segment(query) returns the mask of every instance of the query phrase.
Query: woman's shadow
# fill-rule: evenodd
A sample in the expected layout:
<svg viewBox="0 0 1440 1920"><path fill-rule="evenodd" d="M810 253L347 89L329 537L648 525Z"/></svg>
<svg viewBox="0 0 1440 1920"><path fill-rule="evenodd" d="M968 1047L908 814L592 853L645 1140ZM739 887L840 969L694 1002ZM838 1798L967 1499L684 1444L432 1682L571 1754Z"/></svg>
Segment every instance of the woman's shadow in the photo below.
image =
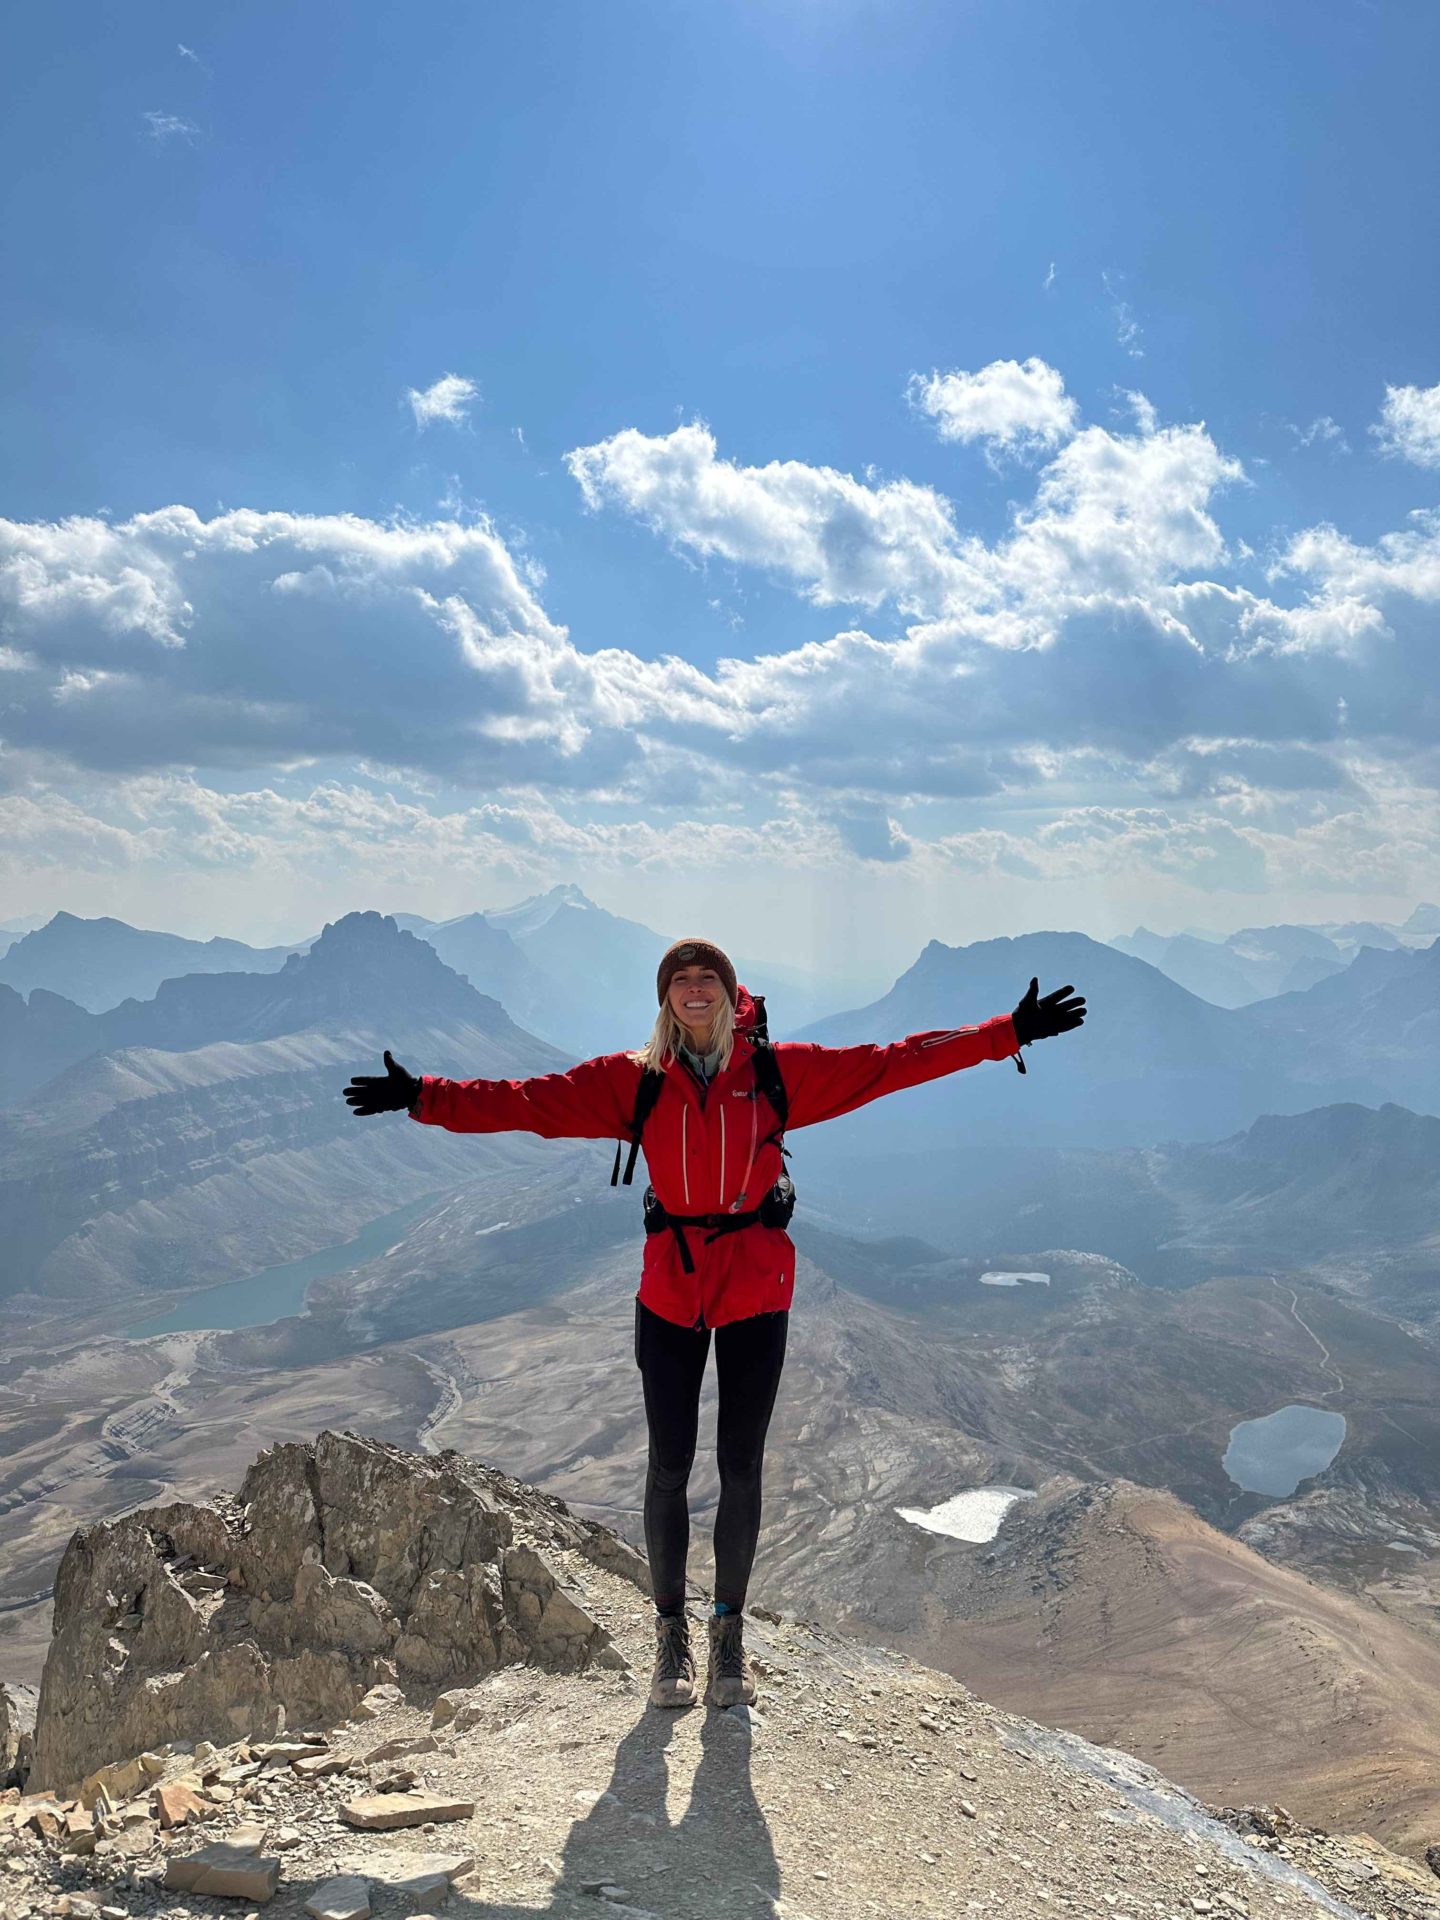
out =
<svg viewBox="0 0 1440 1920"><path fill-rule="evenodd" d="M676 1915L722 1915L734 1920L774 1920L781 1878L766 1818L756 1799L750 1772L756 1726L746 1708L659 1709L647 1706L617 1749L610 1781L588 1812L571 1827L563 1847L562 1870L547 1907L478 1900L457 1891L446 1913L482 1920L517 1920L540 1913L557 1914L643 1914L666 1920ZM699 1732L701 1755L691 1780L688 1805L677 1820L670 1817L670 1755L679 1720L689 1721L703 1714Z"/></svg>

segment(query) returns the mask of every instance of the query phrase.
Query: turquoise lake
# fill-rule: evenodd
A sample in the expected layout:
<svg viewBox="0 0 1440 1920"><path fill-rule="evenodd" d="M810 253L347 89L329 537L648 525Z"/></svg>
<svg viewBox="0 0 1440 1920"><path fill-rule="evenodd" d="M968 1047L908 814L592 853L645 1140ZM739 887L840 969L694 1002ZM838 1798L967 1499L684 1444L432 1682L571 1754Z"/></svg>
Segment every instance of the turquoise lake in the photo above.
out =
<svg viewBox="0 0 1440 1920"><path fill-rule="evenodd" d="M166 1311L125 1328L121 1337L141 1338L166 1333L194 1330L227 1330L262 1325L303 1312L307 1290L313 1281L353 1268L385 1254L404 1237L405 1231L440 1195L437 1191L371 1221L354 1239L297 1260L187 1295Z"/></svg>

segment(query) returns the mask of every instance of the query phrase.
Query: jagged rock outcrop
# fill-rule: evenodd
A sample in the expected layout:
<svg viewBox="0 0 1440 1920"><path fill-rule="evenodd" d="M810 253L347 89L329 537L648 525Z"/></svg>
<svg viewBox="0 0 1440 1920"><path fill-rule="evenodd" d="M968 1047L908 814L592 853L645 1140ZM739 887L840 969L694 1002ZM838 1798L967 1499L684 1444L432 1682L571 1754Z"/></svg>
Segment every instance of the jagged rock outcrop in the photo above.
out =
<svg viewBox="0 0 1440 1920"><path fill-rule="evenodd" d="M109 1761L178 1740L272 1737L287 1726L329 1725L346 1716L372 1686L385 1681L450 1686L518 1661L561 1672L624 1664L607 1633L546 1561L547 1549L573 1549L649 1591L644 1562L608 1532L571 1514L565 1503L450 1451L429 1459L353 1433L324 1432L312 1443L278 1445L259 1455L237 1497L153 1507L75 1533L62 1561L55 1586L54 1635L39 1694L31 1788L60 1786Z"/></svg>
<svg viewBox="0 0 1440 1920"><path fill-rule="evenodd" d="M16 1684L0 1683L0 1789L23 1785L32 1765L37 1696L34 1688Z"/></svg>

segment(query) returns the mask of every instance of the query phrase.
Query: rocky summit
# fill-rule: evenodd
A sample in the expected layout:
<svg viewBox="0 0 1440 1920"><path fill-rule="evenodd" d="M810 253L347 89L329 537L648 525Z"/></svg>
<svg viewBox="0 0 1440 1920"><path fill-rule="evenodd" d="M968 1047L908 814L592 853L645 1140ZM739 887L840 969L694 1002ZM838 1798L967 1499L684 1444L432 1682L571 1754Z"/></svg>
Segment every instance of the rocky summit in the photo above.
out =
<svg viewBox="0 0 1440 1920"><path fill-rule="evenodd" d="M646 1701L653 1632L644 1562L618 1538L532 1487L451 1453L430 1459L343 1432L262 1453L235 1498L152 1508L77 1533L61 1572L28 1777L0 1791L0 1914L7 1920L191 1920L221 1914L331 1920L441 1913L491 1920L534 1914L661 1920L835 1920L964 1915L1253 1920L1326 1914L1340 1920L1440 1920L1440 1878L1361 1835L1318 1834L1273 1805L1207 1809L1137 1760L995 1709L946 1674L758 1605L746 1617L761 1689L754 1708L657 1710Z"/></svg>
<svg viewBox="0 0 1440 1920"><path fill-rule="evenodd" d="M56 1577L54 1638L45 1664L36 1719L33 1781L44 1788L78 1777L104 1762L177 1740L279 1733L287 1724L324 1725L344 1717L372 1687L386 1681L440 1686L520 1661L555 1670L619 1663L604 1628L566 1590L544 1556L558 1544L590 1552L643 1583L643 1565L633 1550L556 1502L452 1454L418 1458L373 1439L325 1432L311 1444L280 1444L259 1455L236 1499L153 1507L81 1531L72 1538Z"/></svg>

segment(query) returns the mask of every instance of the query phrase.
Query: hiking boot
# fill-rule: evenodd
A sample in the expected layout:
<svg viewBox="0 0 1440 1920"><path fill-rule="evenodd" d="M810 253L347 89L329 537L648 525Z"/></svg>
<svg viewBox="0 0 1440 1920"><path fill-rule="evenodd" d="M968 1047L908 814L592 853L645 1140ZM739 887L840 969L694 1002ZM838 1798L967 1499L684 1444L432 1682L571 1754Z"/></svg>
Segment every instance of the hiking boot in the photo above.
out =
<svg viewBox="0 0 1440 1920"><path fill-rule="evenodd" d="M650 1703L662 1707L679 1707L693 1704L696 1696L696 1664L690 1641L688 1622L683 1613L676 1616L656 1615L657 1648L649 1695Z"/></svg>
<svg viewBox="0 0 1440 1920"><path fill-rule="evenodd" d="M708 1623L709 1639L709 1664L705 1697L713 1705L722 1708L753 1703L756 1697L756 1686L753 1666L743 1647L743 1614L737 1611L712 1616Z"/></svg>

